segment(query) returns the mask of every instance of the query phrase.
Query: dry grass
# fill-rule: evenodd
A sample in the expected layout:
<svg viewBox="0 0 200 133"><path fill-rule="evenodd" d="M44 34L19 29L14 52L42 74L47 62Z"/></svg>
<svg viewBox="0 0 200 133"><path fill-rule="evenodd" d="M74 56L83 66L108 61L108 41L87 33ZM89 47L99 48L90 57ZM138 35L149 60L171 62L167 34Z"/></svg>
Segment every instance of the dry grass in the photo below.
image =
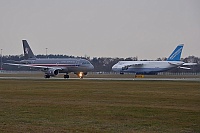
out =
<svg viewBox="0 0 200 133"><path fill-rule="evenodd" d="M11 132L93 132L171 132L200 132L200 82L184 82L162 81L101 81L79 80L0 80L0 132L10 133Z"/></svg>

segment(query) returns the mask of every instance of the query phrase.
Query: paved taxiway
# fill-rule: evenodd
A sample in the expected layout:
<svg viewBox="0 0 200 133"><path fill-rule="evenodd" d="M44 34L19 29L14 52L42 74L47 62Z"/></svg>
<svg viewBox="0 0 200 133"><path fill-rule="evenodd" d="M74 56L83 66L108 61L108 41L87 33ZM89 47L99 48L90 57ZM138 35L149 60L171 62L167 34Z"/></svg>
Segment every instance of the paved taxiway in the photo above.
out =
<svg viewBox="0 0 200 133"><path fill-rule="evenodd" d="M23 80L27 79L40 80L107 80L107 81L111 80L114 81L112 80L121 81L134 81L132 80L137 81L200 81L200 78L83 78L85 79L74 78L66 79L54 77L49 79L46 79L42 77L0 77L0 79L19 79Z"/></svg>

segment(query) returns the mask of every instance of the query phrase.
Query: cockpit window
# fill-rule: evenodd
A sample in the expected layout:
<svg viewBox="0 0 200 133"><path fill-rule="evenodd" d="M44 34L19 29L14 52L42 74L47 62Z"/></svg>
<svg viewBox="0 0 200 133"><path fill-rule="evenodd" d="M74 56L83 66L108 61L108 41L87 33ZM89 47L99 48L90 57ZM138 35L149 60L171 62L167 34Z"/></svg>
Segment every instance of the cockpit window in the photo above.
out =
<svg viewBox="0 0 200 133"><path fill-rule="evenodd" d="M117 63L120 65L125 64L122 62Z"/></svg>

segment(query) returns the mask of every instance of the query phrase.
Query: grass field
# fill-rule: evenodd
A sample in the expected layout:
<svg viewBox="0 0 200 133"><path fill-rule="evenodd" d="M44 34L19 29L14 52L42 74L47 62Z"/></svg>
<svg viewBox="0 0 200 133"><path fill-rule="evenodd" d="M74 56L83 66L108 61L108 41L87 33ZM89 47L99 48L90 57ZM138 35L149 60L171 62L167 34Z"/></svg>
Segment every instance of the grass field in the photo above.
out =
<svg viewBox="0 0 200 133"><path fill-rule="evenodd" d="M120 81L74 80L6 80L0 79L0 132L6 133L17 132L77 132L88 132L95 133L107 132L111 133L122 132L128 133L135 132L181 132L185 133L196 132L200 132L200 82L189 82L167 81Z"/></svg>

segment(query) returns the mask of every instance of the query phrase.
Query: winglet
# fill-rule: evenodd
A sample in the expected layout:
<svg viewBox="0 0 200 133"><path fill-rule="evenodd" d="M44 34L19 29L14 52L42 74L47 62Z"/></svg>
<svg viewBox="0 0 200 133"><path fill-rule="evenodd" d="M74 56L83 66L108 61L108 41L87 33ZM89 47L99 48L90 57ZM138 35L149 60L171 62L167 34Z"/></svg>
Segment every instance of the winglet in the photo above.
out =
<svg viewBox="0 0 200 133"><path fill-rule="evenodd" d="M176 48L168 58L167 61L180 61L182 51L184 44L181 44L176 47Z"/></svg>
<svg viewBox="0 0 200 133"><path fill-rule="evenodd" d="M23 45L24 55L25 59L35 59L36 58L33 53L27 41L28 40L22 40Z"/></svg>

